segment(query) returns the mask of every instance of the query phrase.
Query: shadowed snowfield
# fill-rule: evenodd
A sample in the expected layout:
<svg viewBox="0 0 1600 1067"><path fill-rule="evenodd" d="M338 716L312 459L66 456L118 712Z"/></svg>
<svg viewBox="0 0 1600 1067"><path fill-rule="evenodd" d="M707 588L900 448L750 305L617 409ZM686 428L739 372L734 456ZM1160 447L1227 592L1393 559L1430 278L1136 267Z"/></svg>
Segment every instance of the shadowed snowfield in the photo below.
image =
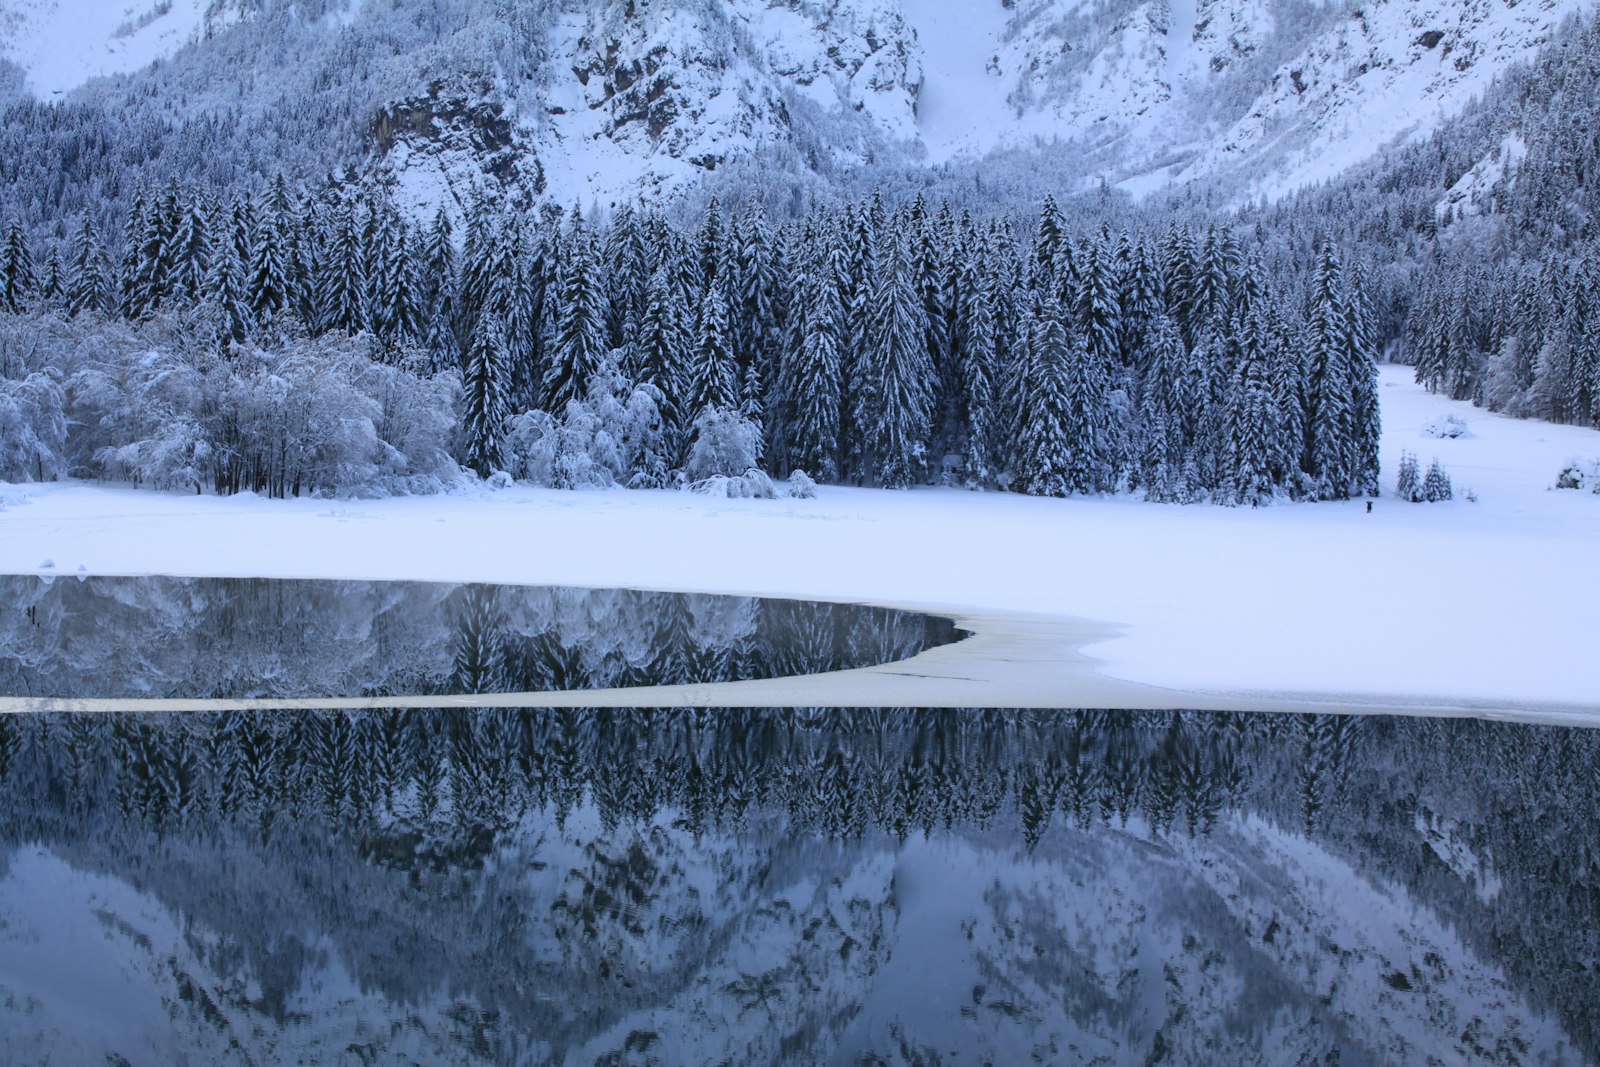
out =
<svg viewBox="0 0 1600 1067"><path fill-rule="evenodd" d="M1600 494L1551 488L1568 460L1600 460L1600 432L1506 418L1424 393L1403 366L1382 368L1384 484L1389 494L1402 450L1444 462L1458 495L1449 503L1360 502L1280 505L1263 509L1154 505L1129 497L1056 500L935 488L905 492L823 486L813 500L717 500L676 492L479 489L438 497L361 501L199 497L77 484L7 486L0 490L0 572L407 579L629 587L856 601L948 613L977 636L899 664L820 677L617 693L553 695L547 703L620 704L1217 707L1378 707L1568 721L1600 715L1600 567ZM1424 429L1446 413L1465 421L1466 435L1439 440Z"/></svg>

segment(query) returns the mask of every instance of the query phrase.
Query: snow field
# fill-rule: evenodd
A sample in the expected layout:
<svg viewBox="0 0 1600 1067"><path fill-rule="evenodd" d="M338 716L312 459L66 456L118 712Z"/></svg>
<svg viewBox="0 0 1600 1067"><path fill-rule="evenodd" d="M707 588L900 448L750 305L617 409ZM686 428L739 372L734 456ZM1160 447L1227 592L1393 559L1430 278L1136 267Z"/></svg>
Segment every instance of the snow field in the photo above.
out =
<svg viewBox="0 0 1600 1067"><path fill-rule="evenodd" d="M944 489L903 492L823 486L814 500L717 500L680 492L481 490L439 497L349 501L198 497L73 483L6 487L0 519L0 572L215 575L475 581L632 587L857 601L947 611L978 632L978 638L878 673L860 698L906 707L943 693L967 706L1238 706L1241 698L1276 707L1295 701L1525 717L1600 716L1600 569L1592 565L1600 534L1600 495L1549 488L1568 459L1600 457L1600 432L1496 416L1425 392L1409 381L1409 367L1384 367L1382 379L1384 485L1390 490L1401 449L1445 463L1458 498L1442 505L1395 501L1283 504L1263 509L1154 505L1129 497L1050 499ZM1467 437L1426 438L1422 427L1450 412L1466 421ZM779 685L757 701L781 705L807 702ZM840 675L827 693L847 693L851 676ZM1120 693L1114 680L1160 689ZM696 698L713 704L723 697L707 687Z"/></svg>

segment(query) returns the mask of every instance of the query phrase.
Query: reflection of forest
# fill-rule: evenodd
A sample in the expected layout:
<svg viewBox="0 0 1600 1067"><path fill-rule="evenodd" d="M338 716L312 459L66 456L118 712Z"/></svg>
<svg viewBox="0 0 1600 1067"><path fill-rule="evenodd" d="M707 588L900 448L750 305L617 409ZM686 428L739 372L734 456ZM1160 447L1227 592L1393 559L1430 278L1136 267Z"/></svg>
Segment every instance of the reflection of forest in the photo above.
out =
<svg viewBox="0 0 1600 1067"><path fill-rule="evenodd" d="M757 918L770 925L791 906L770 895L799 877L847 888L874 854L926 840L966 840L998 870L1054 855L1069 870L1128 836L1180 856L1261 823L1338 858L1366 880L1398 886L1533 1005L1554 1015L1582 1054L1494 1046L1492 1021L1440 1039L1467 1045L1466 1061L1580 1061L1600 1056L1600 889L1600 733L1474 721L1178 713L1038 712L552 710L0 718L0 854L38 841L81 869L117 875L223 937L210 964L221 975L246 970L261 987L249 1010L286 1023L289 1002L319 957L299 940L309 930L330 941L354 977L395 1005L423 1005L441 988L473 1005L482 1059L543 1061L546 1052L593 1039L625 1016L693 994L705 1002L747 996L741 979L707 988L712 962L726 959ZM899 908L891 879L882 900L839 899L784 951L836 953L828 961L796 955L761 998L819 999L798 1050L825 1048L828 976L867 965ZM1246 949L1229 949L1231 922L1218 920L1207 959L1231 961L1245 987L1225 1024L1259 1042L1271 1018L1291 1017L1337 1052L1353 1024L1325 1005L1255 988L1276 921ZM1429 967L1388 973L1383 998L1438 983L1448 1000L1464 963L1428 953ZM1032 977L1060 1007L1067 977ZM1115 998L1082 1011L1115 1016ZM999 916L1007 898L996 888L986 898ZM251 871L249 878L217 879L220 869ZM544 1052L519 1043L539 1033Z"/></svg>
<svg viewBox="0 0 1600 1067"><path fill-rule="evenodd" d="M822 672L902 659L957 637L950 622L905 612L858 606L639 591L386 582L146 577L42 580L27 576L0 576L0 596L10 608L0 616L0 693L20 696L274 698L541 691L734 680Z"/></svg>

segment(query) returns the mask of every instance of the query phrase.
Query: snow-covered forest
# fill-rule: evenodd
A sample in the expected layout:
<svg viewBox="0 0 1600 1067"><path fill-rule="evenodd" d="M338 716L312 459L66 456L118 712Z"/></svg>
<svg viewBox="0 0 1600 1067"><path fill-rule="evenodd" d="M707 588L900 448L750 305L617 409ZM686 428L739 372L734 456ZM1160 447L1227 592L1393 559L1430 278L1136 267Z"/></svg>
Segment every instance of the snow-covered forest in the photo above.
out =
<svg viewBox="0 0 1600 1067"><path fill-rule="evenodd" d="M4 477L83 475L179 488L271 494L421 491L449 484L457 462L484 478L499 472L541 484L663 486L742 476L752 467L834 482L902 487L933 482L1051 495L1132 490L1161 501L1345 498L1377 490L1374 324L1360 281L1326 242L1303 274L1270 279L1257 249L1223 227L1116 233L1047 199L1035 219L978 218L918 199L891 206L878 197L774 226L758 206L725 215L714 200L695 225L678 225L659 211L622 209L605 221L510 211L484 198L471 207L459 239L442 210L428 226L411 223L380 191L299 193L282 180L228 203L178 184L138 194L116 240L84 219L69 245L40 262L16 223L0 245L0 370L4 375Z"/></svg>
<svg viewBox="0 0 1600 1067"><path fill-rule="evenodd" d="M1059 143L934 164L882 139L916 80L904 50L947 46L887 8L828 5L781 32L738 10L689 3L624 19L579 2L511 6L456 0L417 11L328 3L213 5L190 45L168 61L45 99L29 94L24 69L0 62L0 479L89 477L203 492L360 495L441 491L472 475L554 486L684 486L764 496L776 478L882 486L948 484L1050 495L1125 491L1155 500L1236 504L1378 493L1373 360L1411 362L1429 388L1503 412L1585 425L1600 423L1600 251L1596 250L1593 80L1600 26L1591 15L1501 26L1535 62L1505 66L1480 99L1425 138L1380 149L1340 177L1258 205L1207 179L1134 200L1087 177L1085 155ZM636 152L675 175L656 195L593 206L554 204L545 168L576 165L556 148L626 171ZM747 78L777 78L778 89L739 88L746 124L693 131L709 100L729 100L727 58ZM1275 16L1297 42L1331 30L1338 12L1287 5ZM577 140L563 58L572 52L585 109L612 116ZM1011 46L1041 47L1071 28L1031 13ZM847 77L861 99L804 104L793 91ZM1225 78L1227 115L1248 105L1259 58ZM780 74L780 60L815 32L830 50ZM1463 50L1502 15L1480 12L1461 24ZM1428 32L1412 48L1446 54L1457 38ZM1040 101L1076 90L1061 70Z"/></svg>

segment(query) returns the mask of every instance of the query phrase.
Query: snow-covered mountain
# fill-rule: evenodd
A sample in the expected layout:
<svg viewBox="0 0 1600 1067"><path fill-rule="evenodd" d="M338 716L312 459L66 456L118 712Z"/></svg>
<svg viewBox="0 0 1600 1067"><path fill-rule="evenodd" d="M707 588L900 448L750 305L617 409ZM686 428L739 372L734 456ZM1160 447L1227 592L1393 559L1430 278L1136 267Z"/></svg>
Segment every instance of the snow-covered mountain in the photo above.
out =
<svg viewBox="0 0 1600 1067"><path fill-rule="evenodd" d="M1239 196L1282 193L1359 161L1395 137L1418 135L1459 110L1509 64L1529 58L1585 0L950 0L555 0L514 6L474 0L432 4L297 3L219 0L0 0L0 48L36 96L56 97L99 75L134 73L157 61L195 62L219 34L322 27L333 55L388 58L404 76L373 76L380 96L354 94L351 106L379 109L365 149L421 202L486 175L515 180L559 202L588 201L680 184L731 161L760 157L778 165L846 167L879 160L938 162L1056 141L1073 144L1085 181L1107 177L1138 193L1194 180L1217 180ZM252 94L293 93L293 72L219 70ZM372 70L346 71L366 89ZM328 57L308 56L307 69L328 65Z"/></svg>

